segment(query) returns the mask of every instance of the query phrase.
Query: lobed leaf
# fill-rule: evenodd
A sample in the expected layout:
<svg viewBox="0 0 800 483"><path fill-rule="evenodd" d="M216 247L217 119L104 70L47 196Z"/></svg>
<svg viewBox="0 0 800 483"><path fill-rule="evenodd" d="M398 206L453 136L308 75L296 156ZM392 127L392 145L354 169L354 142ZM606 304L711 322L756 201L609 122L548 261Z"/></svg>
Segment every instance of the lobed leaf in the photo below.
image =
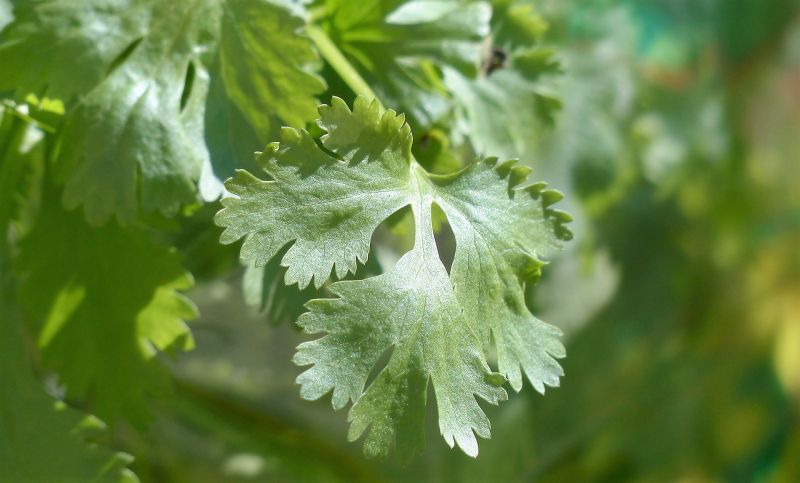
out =
<svg viewBox="0 0 800 483"><path fill-rule="evenodd" d="M124 229L113 222L99 228L90 227L78 212L65 212L56 198L58 192L50 186L40 214L31 232L21 244L18 267L24 278L21 293L22 306L33 320L40 322L37 341L42 351L44 365L56 371L70 396L90 399L94 413L111 422L123 417L136 424L144 423L149 415L147 398L168 388L168 374L156 357L159 352L193 348L193 340L185 321L197 316L193 303L177 292L193 285L191 275L183 270L175 251L150 241L146 233L132 228Z"/></svg>
<svg viewBox="0 0 800 483"><path fill-rule="evenodd" d="M530 169L494 159L477 160L461 171L447 175L430 175L410 156L411 134L403 116L358 96L352 110L336 97L330 106L321 106L319 124L326 132L318 144L303 130L284 129L281 143L271 144L262 156L268 182L242 171L225 184L233 196L225 199L215 221L225 228L221 241L231 243L243 237L242 258L248 264L263 266L285 246L289 247L280 263L287 267L286 283L322 285L335 267L338 277L368 258L371 234L386 217L406 206L411 206L415 223L415 245L388 273L362 280L334 282L328 289L338 298L312 300L297 323L308 333L324 333L324 337L299 345L295 363L312 366L298 377L303 398L316 399L331 391L335 410L352 402L350 439L365 435L365 453L384 456L395 443L403 459L415 454L421 444L428 383L432 383L439 413L439 427L447 443L473 456L477 455L477 436L489 437L490 425L475 396L495 404L507 397L501 386L507 377L515 391L521 389L523 372L538 390L557 385L562 371L555 359L565 355L558 330L536 319L525 306L523 286L536 280L543 264L537 257L571 236L564 226L570 217L548 207L561 196L539 184L522 186ZM457 249L449 276L438 254L432 230L432 204L440 206L456 235ZM369 374L385 352L392 351L387 363L369 385ZM493 344L497 349L500 374L494 373L486 363Z"/></svg>
<svg viewBox="0 0 800 483"><path fill-rule="evenodd" d="M101 225L114 215L124 225L132 224L142 212L175 213L180 206L198 201L198 183L203 179L205 197L220 193L210 187L214 175L204 133L210 81L222 78L228 103L235 105L255 128L267 134L275 118L291 124L302 124L314 117L315 95L325 89L322 80L304 69L317 58L308 40L297 32L304 22L292 6L268 0L102 0L73 1L35 0L22 3L15 9L16 19L5 29L0 47L0 90L16 91L20 98L31 93L64 100L68 109L55 166L56 180L64 186L64 205L69 209L82 205L89 223Z"/></svg>

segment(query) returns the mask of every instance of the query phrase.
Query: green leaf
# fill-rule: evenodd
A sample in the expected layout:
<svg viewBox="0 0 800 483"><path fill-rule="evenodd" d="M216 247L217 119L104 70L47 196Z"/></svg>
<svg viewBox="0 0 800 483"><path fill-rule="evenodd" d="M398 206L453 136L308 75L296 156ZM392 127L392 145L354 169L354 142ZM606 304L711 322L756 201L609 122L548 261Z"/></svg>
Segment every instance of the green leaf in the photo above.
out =
<svg viewBox="0 0 800 483"><path fill-rule="evenodd" d="M249 234L242 247L241 255L244 262L263 266L287 243L295 241L283 258L283 265L288 267L285 279L287 284L297 283L304 289L313 279L315 287L321 287L334 267L339 278L357 270L357 260L366 261L372 232L389 215L407 203L406 188L411 177L406 165L410 154L411 135L402 118L388 117L378 120L377 106L369 107L362 101L358 104L361 117L354 120L340 99L325 120L331 123L344 122L334 136L328 136L326 146L343 153L347 147L336 144L361 139L366 143L346 154L356 162L363 163L362 169L355 171L331 157L319 147L306 131L286 128L281 132L283 146L273 142L262 156L267 162L267 169L275 181L262 181L245 171L237 171L235 179L225 184L229 191L240 198L225 201L231 209L223 211L217 216L217 222L226 228L221 237L222 243L231 243ZM364 162L374 160L380 156L382 163Z"/></svg>
<svg viewBox="0 0 800 483"><path fill-rule="evenodd" d="M122 416L136 424L143 424L148 416L148 398L169 388L169 376L156 357L159 351L192 348L193 340L184 320L196 316L194 306L176 291L189 288L192 284L191 276L181 266L174 250L152 243L145 232L135 229L123 229L113 221L101 228L93 228L86 223L79 212L65 212L56 198L58 191L47 185L41 212L30 234L21 244L18 266L24 277L21 302L32 319L42 323L36 340L41 348L45 365L56 371L70 396L91 399L93 413L111 422Z"/></svg>
<svg viewBox="0 0 800 483"><path fill-rule="evenodd" d="M281 261L288 247L285 247L264 266L247 265L243 279L243 292L247 303L258 308L272 325L277 325L294 322L304 312L306 303L313 299L325 296L325 289L308 286L302 289L296 284L284 284L285 276L287 269L281 265ZM356 273L345 277L345 279L358 278L380 274L382 270L375 256L367 260L364 265L359 266Z"/></svg>
<svg viewBox="0 0 800 483"><path fill-rule="evenodd" d="M489 32L490 7L487 3L478 1L434 0L403 0L354 2L346 0L329 0L325 3L332 14L323 24L331 38L353 64L357 66L380 99L388 105L401 106L418 129L427 128L447 111L448 106L438 69L446 65L468 76L476 74L481 55L481 41Z"/></svg>
<svg viewBox="0 0 800 483"><path fill-rule="evenodd" d="M0 90L16 90L20 97L32 92L64 100L69 108L55 168L57 182L64 185L64 204L69 209L82 205L91 224L101 224L114 214L122 224L131 224L141 212L175 213L180 206L198 201L197 180L212 173L204 132L206 104L211 77L221 76L230 102L236 105L255 128L265 130L276 116L289 124L301 124L314 117L315 95L325 89L321 79L303 70L305 65L316 58L309 42L295 32L304 22L286 6L266 0L91 0L84 2L37 1L23 3L16 9L17 18L4 33L5 42L0 47Z"/></svg>
<svg viewBox="0 0 800 483"><path fill-rule="evenodd" d="M325 90L325 84L321 78L304 71L297 67L318 62L318 58L308 39L297 34L304 24L304 20L291 10L265 0L227 0L223 9L220 55L221 71L229 96L261 136L271 135L275 130L273 119L275 117L292 126L301 126L316 116L316 95Z"/></svg>
<svg viewBox="0 0 800 483"><path fill-rule="evenodd" d="M513 55L508 66L476 79L471 79L451 69L444 69L445 82L458 101L468 137L478 154L495 153L501 156L523 158L527 164L535 157L544 130L553 125L555 115L561 106L552 83L552 77L559 73L559 67L551 51L540 49L531 49Z"/></svg>
<svg viewBox="0 0 800 483"><path fill-rule="evenodd" d="M97 419L83 416L47 395L42 385L36 378L25 354L25 342L17 318L0 295L0 400L0 480L11 482L89 482L138 481L130 471L124 468L132 459L127 455L106 450L86 441L88 426L103 425Z"/></svg>
<svg viewBox="0 0 800 483"><path fill-rule="evenodd" d="M0 74L0 90L17 90L22 97L29 93L72 101L78 96L88 92L104 78L114 60L121 55L132 42L144 36L147 30L151 2L144 4L127 16L119 15L134 4L129 0L91 0L83 2L59 2L51 0L35 0L27 2L17 2L14 12L16 18L3 32L4 43L0 46L0 64L6 67Z"/></svg>
<svg viewBox="0 0 800 483"><path fill-rule="evenodd" d="M29 125L14 105L7 105L0 104L0 226L4 227L19 214L20 202L23 198L25 189L28 185L25 178L30 174L32 160L41 156L41 145L37 142L42 134ZM7 236L4 232L0 236Z"/></svg>
<svg viewBox="0 0 800 483"><path fill-rule="evenodd" d="M20 112L12 112L13 106L0 106L0 212L0 481L19 482L36 482L137 481L134 475L124 468L130 461L130 457L100 448L86 441L89 431L103 424L91 417L84 417L49 396L33 371L26 348L28 344L23 333L14 277L11 267L10 253L11 223L17 219L16 200L19 187L25 185L24 179L31 169L32 155L38 144L31 142L33 128L23 120Z"/></svg>
<svg viewBox="0 0 800 483"><path fill-rule="evenodd" d="M507 0L495 0L492 22L492 44L483 62L481 73L476 79L454 69L444 67L444 83L452 93L460 108L458 112L463 119L461 124L476 151L480 154L491 153L498 156L520 158L528 164L535 159L544 129L553 124L555 115L562 105L556 95L554 80L561 71L553 52L537 46L547 29L547 24L530 5Z"/></svg>
<svg viewBox="0 0 800 483"><path fill-rule="evenodd" d="M4 28L5 26L13 20L12 10L12 6L9 0L0 0L0 29Z"/></svg>
<svg viewBox="0 0 800 483"><path fill-rule="evenodd" d="M525 306L523 286L536 280L542 263L537 256L559 246L558 239L568 239L567 215L547 207L561 196L540 184L521 187L530 169L488 159L476 161L458 173L431 176L411 156L412 133L403 116L357 97L352 112L342 100L334 98L331 106L321 106L319 124L327 133L321 140L324 151L305 130L283 129L281 143L271 144L261 158L272 181L263 181L242 170L225 184L233 196L225 199L215 221L226 229L221 238L226 244L245 237L241 254L245 263L263 266L285 246L290 245L280 263L287 267L286 283L322 285L334 269L339 278L368 257L371 234L389 215L410 204L415 220L415 245L388 273L363 280L335 282L329 288L338 298L311 301L297 323L309 333L328 333L324 337L300 345L295 360L299 365L314 365L298 378L303 398L316 399L333 390L332 406L338 410L352 401L350 438L354 440L366 432L365 450L368 455L386 455L394 441L403 459L412 456L421 446L428 382L432 381L438 408L440 431L449 445L458 444L468 455L477 455L476 435L489 438L489 423L474 396L496 404L507 395L497 384L506 376L515 390L521 389L523 371L538 390L557 385L562 370L554 358L565 356L557 329L536 319ZM432 228L432 204L440 206L455 233L457 248L449 276L438 255ZM386 351L392 350L390 359L367 387L370 373ZM493 344L496 348L501 374L495 374L486 363Z"/></svg>
<svg viewBox="0 0 800 483"><path fill-rule="evenodd" d="M208 74L197 70L192 63L195 49L207 49L198 41L209 33L200 28L213 12L187 6L184 10L172 8L153 12L153 19L147 34L130 55L85 97L66 121L60 154L56 166L56 175L59 182L64 184L64 203L68 210L84 204L87 218L93 224L103 223L114 213L125 224L134 222L139 207L146 212L160 211L173 215L180 205L195 201L196 181L208 156L202 138L203 99L207 96ZM184 80L192 69L196 69L188 98L184 92ZM183 24L198 27L184 30Z"/></svg>

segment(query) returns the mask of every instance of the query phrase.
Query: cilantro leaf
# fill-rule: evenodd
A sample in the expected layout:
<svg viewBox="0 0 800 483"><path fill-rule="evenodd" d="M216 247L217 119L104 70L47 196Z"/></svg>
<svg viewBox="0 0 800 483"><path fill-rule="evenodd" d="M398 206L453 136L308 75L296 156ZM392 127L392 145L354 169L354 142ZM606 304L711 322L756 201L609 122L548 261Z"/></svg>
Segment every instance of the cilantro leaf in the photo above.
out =
<svg viewBox="0 0 800 483"><path fill-rule="evenodd" d="M79 413L60 404L46 394L44 388L35 377L25 352L25 343L18 319L12 312L12 308L3 299L8 293L4 288L0 298L0 352L2 359L0 366L0 470L0 481L45 481L84 482L138 481L130 471L123 468L132 460L129 456L100 448L85 441L87 429L103 424L90 417L82 417Z"/></svg>
<svg viewBox="0 0 800 483"><path fill-rule="evenodd" d="M297 323L309 333L327 333L322 338L299 345L296 363L313 366L298 377L304 399L317 399L332 390L333 408L340 409L352 400L350 437L354 440L366 432L365 450L368 455L386 455L394 441L402 457L411 457L420 447L428 381L432 381L438 408L440 429L448 445L458 444L468 455L477 455L476 435L488 438L490 425L474 396L496 404L507 397L501 386L506 376L514 389L520 390L522 371L538 390L557 385L562 370L554 358L565 356L557 329L534 318L525 306L523 284L535 282L542 264L537 256L558 246L558 239L568 239L567 215L547 207L561 197L541 184L520 187L530 170L492 159L479 160L453 175L430 175L411 156L412 135L404 117L358 96L351 111L343 101L335 97L331 106L321 106L319 124L326 132L319 146L305 130L284 129L281 143L270 144L261 158L271 181L263 181L242 170L225 184L233 196L225 199L215 221L225 228L221 238L225 244L243 238L242 257L247 264L264 265L286 245L290 245L280 263L287 267L286 282L320 286L334 269L339 277L368 257L371 234L386 217L410 204L415 220L415 245L388 273L362 280L335 282L328 288L337 298L311 301ZM456 255L449 276L438 254L432 230L432 204L442 208L457 239ZM366 384L373 367L390 348L392 357L370 385ZM485 358L495 340L501 374L492 373Z"/></svg>
<svg viewBox="0 0 800 483"><path fill-rule="evenodd" d="M256 307L265 315L268 322L274 325L294 322L304 311L305 304L311 300L325 296L325 288L318 288L310 286L301 289L297 284L288 285L284 284L286 267L281 266L281 261L288 247L285 247L264 266L247 265L245 271L242 284L245 300L248 304ZM376 257L370 257L364 265L359 266L356 273L346 276L344 279L361 278L382 273L382 269Z"/></svg>
<svg viewBox="0 0 800 483"><path fill-rule="evenodd" d="M101 224L114 214L122 224L131 224L141 212L174 213L180 206L197 201L197 181L213 172L203 129L210 78L222 77L229 102L236 105L255 128L264 130L276 117L292 125L313 119L314 95L325 89L321 79L305 71L305 65L316 57L309 41L295 32L304 22L285 5L264 0L91 0L84 2L37 1L21 3L15 11L17 17L4 32L5 41L0 47L0 90L16 90L21 97L30 92L64 100L69 105L55 167L57 181L64 186L64 204L69 209L82 205L91 224Z"/></svg>
<svg viewBox="0 0 800 483"><path fill-rule="evenodd" d="M17 298L17 284L12 270L10 256L13 237L11 227L19 218L18 201L25 193L28 183L27 178L39 160L41 145L37 136L39 132L23 117L26 111L16 106L0 104L0 382L0 481L59 481L72 482L95 481L136 481L135 477L125 468L130 459L127 455L104 450L86 441L87 431L102 424L98 420L80 415L48 396L33 370L27 350Z"/></svg>
<svg viewBox="0 0 800 483"><path fill-rule="evenodd" d="M59 2L51 0L36 0L28 2L17 2L14 9L15 20L3 31L4 44L0 45L0 63L6 67L0 74L0 90L17 90L22 97L32 92L38 95L73 102L80 95L88 92L104 78L115 59L121 56L134 41L143 37L147 30L150 4L143 4L128 15L120 15L135 4L129 0L91 0L84 2Z"/></svg>
<svg viewBox="0 0 800 483"><path fill-rule="evenodd" d="M456 443L470 456L477 455L477 443L473 431L482 437L489 437L490 425L474 396L495 404L506 399L506 391L487 382L492 374L482 353L480 343L462 312L444 267L439 260L429 258L435 247L432 230L420 230L415 249L408 253L386 274L360 281L344 281L332 285L331 290L339 299L318 299L308 304L311 311L300 318L297 323L309 333L327 332L326 337L300 345L294 360L300 365L314 365L298 378L304 399L317 399L333 388L333 407L339 409L351 400L355 402L348 419L351 423L349 438L355 440L370 428L365 439L365 454L385 456L395 437L401 458L408 459L422 446L428 382L432 381L438 407L440 431L449 445ZM384 352L391 347L395 348L388 363L368 388L364 388L370 371ZM418 221L430 221L430 211L418 214Z"/></svg>
<svg viewBox="0 0 800 483"><path fill-rule="evenodd" d="M558 379L563 373L555 358L565 357L565 349L559 340L560 330L536 319L526 307L522 283L536 283L542 263L536 255L556 247L556 239L568 239L572 236L562 223L571 219L564 213L546 207L562 198L559 192L545 189L542 183L523 188L515 186L526 179L531 169L508 162L498 165L493 158L469 166L456 175L442 177L436 180L439 196L436 201L447 215L456 239L456 251L451 273L454 289L465 313L471 320L482 321L475 326L486 347L493 339L497 349L499 369L517 392L522 388L521 368L535 388L543 394L545 385L558 386Z"/></svg>
<svg viewBox="0 0 800 483"><path fill-rule="evenodd" d="M193 340L184 320L194 318L195 310L192 304L176 291L190 288L192 277L182 269L174 251L150 241L146 233L132 228L124 229L113 222L99 228L89 226L79 212L65 212L57 199L57 190L47 185L42 210L30 234L21 244L18 267L24 277L20 301L32 319L42 324L36 339L42 351L44 364L56 371L71 397L91 399L93 412L109 422L123 417L136 424L142 424L148 417L147 398L168 388L168 375L155 356L160 351L192 348Z"/></svg>
<svg viewBox="0 0 800 483"><path fill-rule="evenodd" d="M260 312L264 313L269 323L273 325L278 325L288 322L293 322L300 316L306 303L320 294L320 290L310 286L300 289L297 284L287 285L283 284L286 268L280 266L281 256L276 256L264 266L247 265L242 283L245 300L248 304L257 307Z"/></svg>
<svg viewBox="0 0 800 483"><path fill-rule="evenodd" d="M208 154L202 139L203 102L208 86L208 74L195 67L196 51L209 49L201 40L211 35L213 11L184 2L153 9L141 41L133 46L130 54L84 97L67 119L60 154L56 164L56 177L64 186L64 203L68 210L83 204L88 221L98 225L115 213L123 223L133 223L139 206L145 212L175 213L180 205L193 202L201 167L207 160ZM184 91L184 80L195 69L188 96ZM137 12L130 17L145 17Z"/></svg>
<svg viewBox="0 0 800 483"><path fill-rule="evenodd" d="M562 71L553 51L537 46L547 29L547 24L530 5L507 0L496 0L492 22L491 47L487 53L480 76L470 77L452 68L444 67L444 82L457 102L457 114L464 120L460 124L464 129L475 150L481 154L490 153L504 157L522 158L526 165L536 159L542 132L553 124L561 103L556 95L555 80Z"/></svg>
<svg viewBox="0 0 800 483"><path fill-rule="evenodd" d="M285 279L287 284L299 283L300 288L305 288L313 278L315 287L321 287L334 267L339 278L357 269L357 260L366 261L372 232L389 215L406 204L408 196L405 190L410 178L406 163L410 153L411 135L402 118L380 117L377 104L368 107L364 101L358 103L359 119L353 122L343 101L337 100L326 121L333 123L344 121L340 126L329 126L335 137L329 134L326 144L339 150L355 162L362 163L363 169L354 171L319 148L307 131L285 128L282 132L282 142L270 144L261 159L266 159L266 168L275 181L261 181L246 171L238 170L233 181L226 183L228 190L239 198L230 198L224 203L232 209L221 211L216 222L226 228L221 237L222 243L231 243L249 234L242 247L241 257L244 262L264 266L286 243L295 242L283 257L283 264L288 267ZM363 146L343 145L359 139L368 140ZM345 110L346 119L336 119Z"/></svg>
<svg viewBox="0 0 800 483"><path fill-rule="evenodd" d="M323 79L297 67L315 63L318 59L307 38L297 34L304 24L303 19L292 10L266 0L225 0L224 5L220 44L221 73L229 96L259 134L268 135L275 131L273 118L276 117L289 125L301 126L316 116L316 95L325 90Z"/></svg>
<svg viewBox="0 0 800 483"><path fill-rule="evenodd" d="M491 10L488 4L480 1L432 0L402 0L355 2L344 0L329 0L325 3L332 15L321 23L335 43L352 63L358 67L379 98L389 105L401 106L417 129L427 128L447 112L444 87L437 69L446 65L470 77L476 75L482 40L488 33Z"/></svg>

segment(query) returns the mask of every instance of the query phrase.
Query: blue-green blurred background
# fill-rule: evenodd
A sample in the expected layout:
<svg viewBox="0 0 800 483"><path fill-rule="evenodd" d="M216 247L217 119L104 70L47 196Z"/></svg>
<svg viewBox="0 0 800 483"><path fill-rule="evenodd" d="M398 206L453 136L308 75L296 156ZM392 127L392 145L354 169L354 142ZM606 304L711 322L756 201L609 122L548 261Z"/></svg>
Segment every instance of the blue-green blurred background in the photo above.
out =
<svg viewBox="0 0 800 483"><path fill-rule="evenodd" d="M178 390L175 398L158 404L155 424L146 432L117 428L115 445L138 457L132 468L143 481L197 482L246 481L439 481L489 482L538 481L800 481L800 6L796 0L647 0L636 1L545 0L530 2L549 25L543 42L556 51L563 72L547 87L563 103L550 125L535 126L523 145L509 148L535 168L534 175L566 193L562 208L575 215L575 240L547 267L531 298L538 315L566 332L568 354L562 386L542 396L528 387L499 408L488 407L494 439L482 442L476 461L444 446L431 417L426 451L408 466L362 458L359 445L346 443L346 415L331 411L329 401L301 402L294 379L300 370L290 362L294 346L304 338L288 325L272 326L244 303L237 274L224 281L201 282L191 297L200 305L201 319L192 324L198 349L173 361Z"/></svg>

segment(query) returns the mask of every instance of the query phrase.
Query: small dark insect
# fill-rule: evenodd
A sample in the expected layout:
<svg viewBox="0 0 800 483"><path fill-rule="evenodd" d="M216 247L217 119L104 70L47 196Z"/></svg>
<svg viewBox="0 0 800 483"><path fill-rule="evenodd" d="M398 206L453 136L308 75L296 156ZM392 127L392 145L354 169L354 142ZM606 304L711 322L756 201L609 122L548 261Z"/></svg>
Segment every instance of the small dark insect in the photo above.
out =
<svg viewBox="0 0 800 483"><path fill-rule="evenodd" d="M502 49L497 47L493 47L490 53L484 61L483 66L483 70L486 76L490 75L496 70L505 67L507 56L506 52Z"/></svg>
<svg viewBox="0 0 800 483"><path fill-rule="evenodd" d="M420 138L418 142L419 147L423 150L427 148L430 143L431 139L431 138L430 134L426 133L424 133Z"/></svg>

